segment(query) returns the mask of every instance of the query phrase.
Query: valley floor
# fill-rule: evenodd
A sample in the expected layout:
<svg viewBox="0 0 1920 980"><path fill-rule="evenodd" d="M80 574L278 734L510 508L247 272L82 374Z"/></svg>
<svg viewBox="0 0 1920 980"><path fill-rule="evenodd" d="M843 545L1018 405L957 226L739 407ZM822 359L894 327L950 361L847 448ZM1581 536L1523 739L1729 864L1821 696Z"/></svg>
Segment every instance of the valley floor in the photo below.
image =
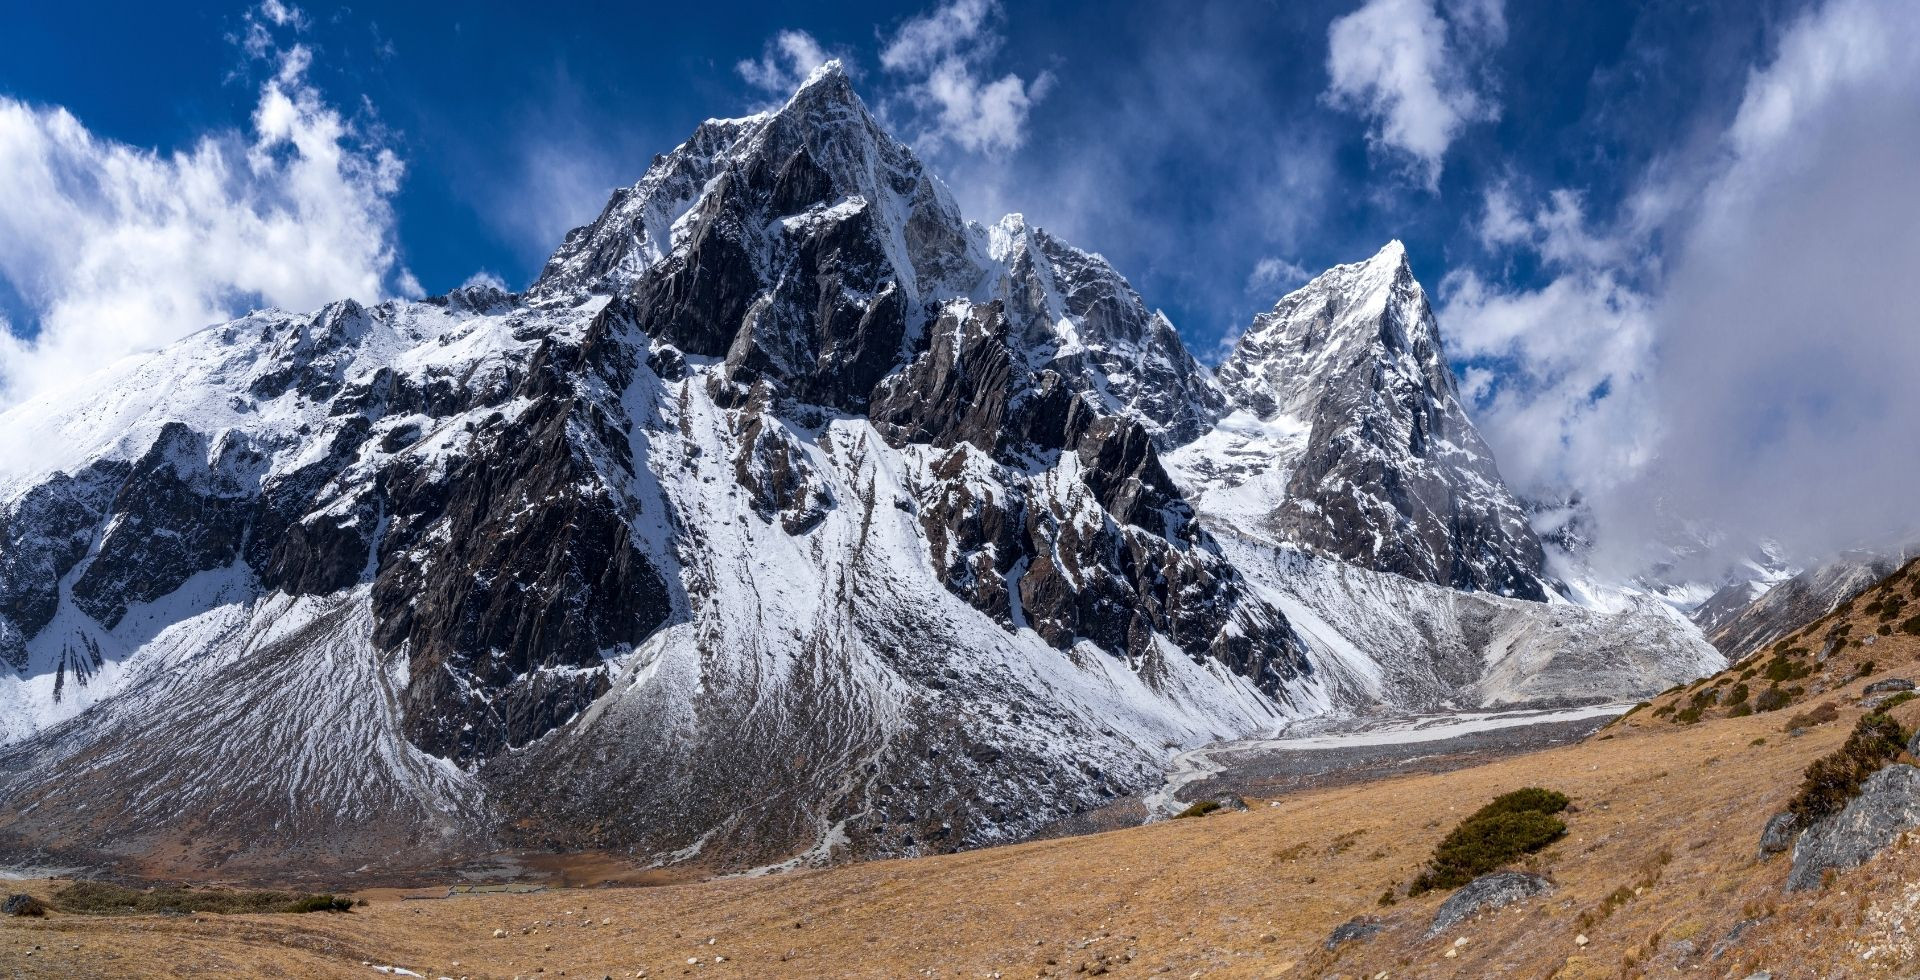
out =
<svg viewBox="0 0 1920 980"><path fill-rule="evenodd" d="M1784 806L1806 764L1840 744L1858 710L1837 719L1790 738L1778 713L1680 726L1633 716L1582 742L1457 769L1305 790L1234 813L919 860L873 862L810 872L665 885L409 900L384 892L348 915L0 919L0 975L34 977L158 975L379 976L374 967L396 966L430 977L934 976L953 977L1072 975L1077 971L1169 976L1612 977L1699 970L1702 976L1743 978L1764 967L1777 978L1920 975L1920 848L1897 848L1819 892L1785 895L1786 857L1757 861L1754 847L1766 817ZM1441 894L1379 906L1383 891L1409 880L1451 826L1498 793L1531 784L1558 789L1573 797L1568 836L1532 861L1556 890L1428 940L1422 937ZM1380 915L1386 928L1371 941L1324 949L1332 927L1363 914ZM1829 694L1852 704L1859 685ZM48 895L57 884L40 881L25 889Z"/></svg>

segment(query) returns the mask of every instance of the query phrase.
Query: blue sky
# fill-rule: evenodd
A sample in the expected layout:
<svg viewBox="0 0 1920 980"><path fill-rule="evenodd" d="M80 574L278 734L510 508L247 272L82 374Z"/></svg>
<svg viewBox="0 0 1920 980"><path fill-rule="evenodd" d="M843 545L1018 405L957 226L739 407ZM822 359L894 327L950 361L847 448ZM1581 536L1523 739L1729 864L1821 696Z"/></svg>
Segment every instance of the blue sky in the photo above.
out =
<svg viewBox="0 0 1920 980"><path fill-rule="evenodd" d="M1738 4L1719 14L1685 5L1577 5L1570 11L1523 4L1505 12L1508 39L1476 60L1474 86L1500 102L1497 120L1465 125L1445 155L1437 189L1407 176L1407 161L1368 148L1369 121L1328 101L1328 25L1357 3L1026 4L994 14L983 75L1049 76L1051 84L1029 112L1018 147L937 147L929 154L980 220L1015 209L1112 259L1205 350L1291 281L1248 293L1247 280L1263 257L1312 271L1365 256L1389 238L1402 237L1430 282L1457 264L1481 260L1471 232L1485 185L1517 175L1545 186L1579 186L1601 203L1620 193L1618 174L1642 162L1697 115L1723 115L1767 38L1765 5ZM812 17L787 4L583 5L560 11L519 4L305 6L305 29L278 32L278 41L311 46L315 86L364 126L376 126L407 167L394 202L402 260L428 291L444 291L482 268L524 284L565 228L588 221L613 186L637 179L653 153L671 148L707 116L742 114L769 98L735 71L781 30L801 29L854 66L865 98L884 107L907 83L880 66L879 51L919 5L839 4ZM230 39L244 32L246 8L195 4L190 12L129 4L28 4L0 40L0 92L28 102L65 106L97 135L166 152L221 127L245 128L261 71ZM579 158L578 176L546 174L534 161L559 150ZM1653 114L1659 127L1627 122Z"/></svg>
<svg viewBox="0 0 1920 980"><path fill-rule="evenodd" d="M1873 241L1874 260L1832 272L1866 282L1908 268L1907 136L1920 128L1920 24L1904 0L1508 4L1498 0L1354 0L1260 3L911 3L636 5L282 5L34 4L9 11L0 41L0 245L0 312L15 339L0 344L0 382L13 401L111 356L147 347L261 301L298 308L341 294L441 293L482 271L523 286L566 228L591 220L612 187L632 181L703 119L761 108L822 55L845 59L866 102L947 179L971 217L987 222L1012 209L1113 261L1205 358L1302 277L1402 238L1434 300L1471 408L1516 484L1613 493L1622 514L1665 500L1689 511L1813 461L1849 469L1871 443L1821 449L1821 426L1920 418L1894 371L1808 347L1807 315L1831 316L1865 346L1900 335L1912 316L1872 304L1836 309L1812 286L1759 307L1726 299L1773 289L1814 248L1838 255L1850 241ZM1797 487L1739 524L1764 530L1841 491ZM1732 368L1717 363L1729 329L1745 351ZM1851 524L1809 536L1824 543L1868 532ZM1734 475L1711 478L1686 460L1704 455ZM1811 382L1789 376L1811 356L1822 372ZM1900 346L1891 363L1915 368L1920 352ZM1875 468L1861 483L1907 475ZM1743 228L1769 228L1761 249ZM1827 134L1811 151L1797 134Z"/></svg>

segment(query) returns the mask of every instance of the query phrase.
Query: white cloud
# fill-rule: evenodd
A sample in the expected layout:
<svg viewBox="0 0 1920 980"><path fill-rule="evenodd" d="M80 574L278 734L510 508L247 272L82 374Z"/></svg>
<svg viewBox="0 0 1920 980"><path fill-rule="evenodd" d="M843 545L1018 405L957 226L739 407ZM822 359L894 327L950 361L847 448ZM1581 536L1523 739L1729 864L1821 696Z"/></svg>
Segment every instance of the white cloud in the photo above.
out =
<svg viewBox="0 0 1920 980"><path fill-rule="evenodd" d="M1246 286L1247 292L1277 299L1282 294L1292 290L1312 279L1314 274L1298 264L1275 256L1267 256L1259 260L1248 277Z"/></svg>
<svg viewBox="0 0 1920 980"><path fill-rule="evenodd" d="M1920 199L1911 185L1920 152L1920 6L1903 0L1830 0L1785 27L1770 61L1754 70L1711 158L1695 166L1652 168L1609 225L1594 226L1582 195L1562 188L1527 206L1507 186L1490 191L1477 232L1488 247L1530 249L1549 277L1544 287L1514 290L1463 272L1444 281L1442 317L1452 353L1496 362L1501 369L1463 385L1505 473L1524 489L1571 485L1587 492L1600 516L1603 546L1629 553L1661 533L1665 519L1704 519L1721 528L1735 550L1769 536L1807 560L1844 547L1891 543L1920 525L1910 490L1920 483L1920 455L1910 448L1920 409L1920 338L1907 283L1920 263Z"/></svg>
<svg viewBox="0 0 1920 980"><path fill-rule="evenodd" d="M1470 0L1448 4L1451 23L1441 17L1432 0L1369 0L1359 9L1332 22L1329 31L1327 102L1366 117L1373 123L1368 136L1373 145L1407 156L1412 174L1430 188L1437 186L1446 150L1469 123L1497 119L1499 106L1475 89L1465 68L1466 52L1501 43L1505 36L1505 21L1498 0Z"/></svg>
<svg viewBox="0 0 1920 980"><path fill-rule="evenodd" d="M1441 282L1442 318L1449 355L1457 360L1493 360L1504 370L1468 369L1462 392L1472 405L1475 421L1494 450L1504 476L1524 493L1572 487L1593 496L1637 472L1649 458L1660 427L1646 377L1656 333L1649 299L1622 283L1612 271L1588 266L1564 271L1538 290L1505 290L1485 282L1472 272L1454 273Z"/></svg>
<svg viewBox="0 0 1920 980"><path fill-rule="evenodd" d="M489 270L482 269L472 274L463 282L459 288L464 289L475 287L485 287L499 290L503 292L512 292L511 288L501 276Z"/></svg>
<svg viewBox="0 0 1920 980"><path fill-rule="evenodd" d="M748 83L773 95L783 98L798 88L814 70L832 58L808 32L800 30L783 30L768 42L760 58L743 60L736 64L735 69Z"/></svg>
<svg viewBox="0 0 1920 980"><path fill-rule="evenodd" d="M881 56L882 65L889 70L917 70L946 59L966 50L984 33L988 17L997 10L992 0L955 0L946 6L906 22L883 50Z"/></svg>
<svg viewBox="0 0 1920 980"><path fill-rule="evenodd" d="M904 91L905 102L922 120L915 142L931 150L950 143L968 152L993 154L1015 150L1024 142L1027 115L1053 85L1053 75L1044 71L1028 82L1012 72L993 79L983 68L1002 40L989 26L999 7L990 0L956 0L903 24L882 51L881 62L886 71L911 78Z"/></svg>
<svg viewBox="0 0 1920 980"><path fill-rule="evenodd" d="M352 125L306 80L310 51L297 44L279 56L274 74L260 86L250 134L230 131L205 135L190 149L162 155L97 136L66 110L0 98L0 222L0 276L24 299L34 319L0 343L0 403L55 387L123 355L154 348L260 304L307 310L348 295L366 301L419 289L397 258L391 202L405 168L389 148L361 140ZM293 23L298 13L272 5L263 15Z"/></svg>

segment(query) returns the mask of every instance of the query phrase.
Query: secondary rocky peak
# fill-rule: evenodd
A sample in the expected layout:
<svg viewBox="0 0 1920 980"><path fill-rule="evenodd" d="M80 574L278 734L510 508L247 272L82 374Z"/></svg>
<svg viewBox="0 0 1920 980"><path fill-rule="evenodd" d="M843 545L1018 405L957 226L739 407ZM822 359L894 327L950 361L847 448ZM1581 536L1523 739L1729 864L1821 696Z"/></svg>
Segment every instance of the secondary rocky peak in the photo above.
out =
<svg viewBox="0 0 1920 980"><path fill-rule="evenodd" d="M1542 550L1519 504L1501 480L1492 456L1461 406L1428 298L1412 271L1404 247L1396 239L1366 261L1336 266L1257 316L1216 375L1234 414L1174 461L1202 500L1202 508L1236 519L1259 518L1269 535L1332 557L1448 586L1543 600Z"/></svg>

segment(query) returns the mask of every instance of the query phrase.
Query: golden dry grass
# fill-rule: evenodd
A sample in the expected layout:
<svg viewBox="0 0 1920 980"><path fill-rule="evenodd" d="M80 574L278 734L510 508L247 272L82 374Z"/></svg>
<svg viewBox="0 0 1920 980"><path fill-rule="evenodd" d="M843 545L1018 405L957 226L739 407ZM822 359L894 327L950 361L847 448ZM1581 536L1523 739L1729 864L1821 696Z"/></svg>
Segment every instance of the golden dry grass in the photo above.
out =
<svg viewBox="0 0 1920 980"><path fill-rule="evenodd" d="M0 922L0 976L379 976L365 964L402 966L432 977L731 977L1072 975L1084 969L1122 976L1599 977L1665 975L1682 970L1735 978L1766 967L1779 976L1920 976L1920 848L1900 847L1813 894L1784 894L1785 856L1759 861L1754 850L1763 822L1789 800L1807 763L1838 746L1859 713L1858 692L1871 679L1911 675L1920 639L1896 634L1867 647L1878 666L1871 678L1853 677L1860 652L1850 648L1808 679L1807 704L1833 700L1840 717L1794 738L1781 730L1792 710L1680 725L1644 710L1582 743L1441 774L1408 776L1254 802L1254 810L940 857L863 864L773 877L410 902L384 891L350 915L50 918ZM1438 839L1461 818L1500 792L1534 784L1571 795L1568 836L1529 862L1555 881L1555 891L1427 941L1423 932L1443 894L1379 906L1381 893L1413 876ZM1376 939L1328 952L1321 943L1334 926L1361 913L1382 915L1388 926ZM1717 959L1714 947L1743 920L1757 920ZM1920 722L1919 700L1895 710L1904 725ZM53 887L39 881L26 887L44 898Z"/></svg>

